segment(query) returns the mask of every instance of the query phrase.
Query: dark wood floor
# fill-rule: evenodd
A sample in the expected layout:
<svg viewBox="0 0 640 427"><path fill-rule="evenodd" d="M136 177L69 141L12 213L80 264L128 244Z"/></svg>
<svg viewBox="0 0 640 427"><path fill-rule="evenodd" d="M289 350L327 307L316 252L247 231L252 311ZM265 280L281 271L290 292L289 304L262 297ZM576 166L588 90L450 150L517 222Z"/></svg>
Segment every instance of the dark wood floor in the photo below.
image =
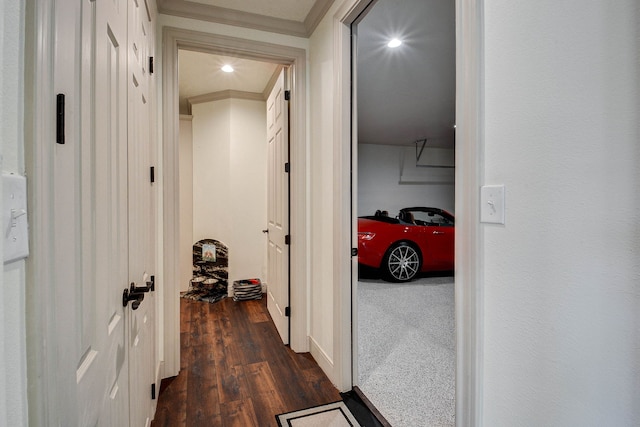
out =
<svg viewBox="0 0 640 427"><path fill-rule="evenodd" d="M230 298L213 304L181 299L181 371L178 376L163 381L153 427L235 426L239 427L264 426L277 426L274 415L299 409L341 400L341 396L309 354L296 354L283 344L268 314L265 300L235 302Z"/></svg>

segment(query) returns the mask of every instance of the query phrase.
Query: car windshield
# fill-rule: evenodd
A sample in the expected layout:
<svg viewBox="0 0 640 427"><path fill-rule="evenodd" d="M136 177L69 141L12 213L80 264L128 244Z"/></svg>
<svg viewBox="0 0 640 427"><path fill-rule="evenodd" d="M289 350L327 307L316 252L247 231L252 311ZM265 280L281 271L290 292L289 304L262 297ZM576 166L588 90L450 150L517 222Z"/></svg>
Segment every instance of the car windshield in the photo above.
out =
<svg viewBox="0 0 640 427"><path fill-rule="evenodd" d="M413 211L409 211L413 215L413 219L416 225L437 226L453 226L454 224L452 219L436 212L416 210L411 210Z"/></svg>

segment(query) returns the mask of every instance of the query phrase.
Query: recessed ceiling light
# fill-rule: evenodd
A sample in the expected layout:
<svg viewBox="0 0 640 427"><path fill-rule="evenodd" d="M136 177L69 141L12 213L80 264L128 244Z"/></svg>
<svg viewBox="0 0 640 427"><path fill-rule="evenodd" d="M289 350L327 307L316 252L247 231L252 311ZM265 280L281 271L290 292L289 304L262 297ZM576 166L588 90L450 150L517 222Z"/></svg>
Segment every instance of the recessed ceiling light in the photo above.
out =
<svg viewBox="0 0 640 427"><path fill-rule="evenodd" d="M394 38L388 43L388 47L393 48L400 46L402 43L402 41L396 38Z"/></svg>
<svg viewBox="0 0 640 427"><path fill-rule="evenodd" d="M222 67L221 70L225 72L230 73L234 71L234 68L230 65L227 64Z"/></svg>

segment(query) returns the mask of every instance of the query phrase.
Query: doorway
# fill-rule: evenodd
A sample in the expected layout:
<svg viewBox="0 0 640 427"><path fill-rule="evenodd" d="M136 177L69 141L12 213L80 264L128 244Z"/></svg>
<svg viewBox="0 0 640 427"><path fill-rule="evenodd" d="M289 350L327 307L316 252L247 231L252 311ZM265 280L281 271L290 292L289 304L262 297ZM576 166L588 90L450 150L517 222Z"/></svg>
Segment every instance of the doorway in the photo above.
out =
<svg viewBox="0 0 640 427"><path fill-rule="evenodd" d="M189 290L185 298L210 300L227 287L229 296L234 295L236 281L258 279L266 288L267 307L285 345L289 343L289 323L286 313L289 301L289 251L287 242L289 233L289 184L287 167L289 154L288 85L289 68L278 64L188 50L179 50L180 123L180 178L181 230L180 292L185 292L199 268L199 250L192 249L193 242L205 239L215 239L228 249L228 276L223 274L209 296L201 285Z"/></svg>
<svg viewBox="0 0 640 427"><path fill-rule="evenodd" d="M365 221L382 224L403 233L390 237L387 252L392 255L406 247L415 255L415 263L402 261L403 274L395 275L386 256L371 262L368 247L375 242L375 234L367 234L367 244L359 244L359 271L354 280L354 383L392 425L455 425L455 328L453 222L438 225L438 235L434 235L436 213L425 208L443 209L455 213L455 2L407 1L400 6L393 0L377 0L352 24L354 77L356 85L353 160L357 172L354 217L371 216ZM440 245L436 238L447 239L448 245ZM416 221L409 221L403 214L415 216Z"/></svg>
<svg viewBox="0 0 640 427"><path fill-rule="evenodd" d="M304 195L306 191L306 118L305 114L306 96L306 52L301 49L174 28L165 28L163 34L163 97L164 101L163 122L163 181L164 251L163 255L165 292L164 305L164 377L176 375L179 369L179 271L179 234L180 215L178 207L179 184L178 151L178 81L177 77L178 53L180 49L192 50L272 63L290 67L292 77L290 106L291 172L291 233L295 238L290 246L291 256L291 283L304 283L308 267L304 254L306 246L306 230L307 207ZM291 313L291 348L297 352L309 351L306 336L306 306L307 290L302 286L291 288L291 305L298 308Z"/></svg>

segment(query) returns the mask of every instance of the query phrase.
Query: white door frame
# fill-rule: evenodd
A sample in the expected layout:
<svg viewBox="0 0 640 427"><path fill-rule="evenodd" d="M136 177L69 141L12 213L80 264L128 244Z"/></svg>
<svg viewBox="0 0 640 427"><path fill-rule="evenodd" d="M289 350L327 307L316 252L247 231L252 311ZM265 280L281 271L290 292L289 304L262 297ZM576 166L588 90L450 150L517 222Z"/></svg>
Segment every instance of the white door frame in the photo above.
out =
<svg viewBox="0 0 640 427"><path fill-rule="evenodd" d="M483 86L483 0L456 0L456 181L455 185L456 227L455 317L456 321L456 426L480 426L482 422L483 305L482 230L479 221L479 188L483 181ZM350 91L351 67L351 25L372 0L345 0L334 16L335 60L334 78L336 103L334 121L334 163L336 170L334 185L335 222L334 227L334 326L334 347L336 351L336 375L341 389L347 389L353 382L353 358L352 337L356 326L353 303L352 271L350 247L357 247L351 208L353 202L350 189L351 150L351 95Z"/></svg>
<svg viewBox="0 0 640 427"><path fill-rule="evenodd" d="M163 275L160 286L163 291L164 326L163 341L163 378L178 374L180 365L179 312L179 201L178 141L179 123L178 96L178 49L185 49L263 61L291 66L290 132L291 144L291 191L291 220L290 224L291 240L290 250L291 258L291 338L290 347L297 352L307 352L309 348L307 336L307 289L309 269L308 263L309 243L307 228L309 211L307 197L307 180L306 94L306 50L298 48L165 26L163 30L162 86L163 106L162 177L163 191L162 216L163 230L162 255Z"/></svg>

